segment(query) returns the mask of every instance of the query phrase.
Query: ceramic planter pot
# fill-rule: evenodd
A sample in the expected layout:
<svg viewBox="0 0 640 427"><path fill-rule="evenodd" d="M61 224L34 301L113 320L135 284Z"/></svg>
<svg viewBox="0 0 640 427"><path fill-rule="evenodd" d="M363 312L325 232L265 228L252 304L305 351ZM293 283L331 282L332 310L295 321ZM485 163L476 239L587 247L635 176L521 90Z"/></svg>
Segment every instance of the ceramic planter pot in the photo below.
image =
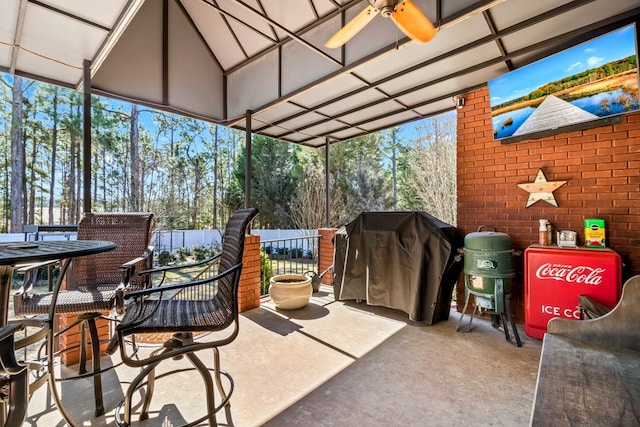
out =
<svg viewBox="0 0 640 427"><path fill-rule="evenodd" d="M289 309L296 309L304 307L308 302L313 290L312 287L311 278L298 274L284 274L275 276L270 279L269 294L277 308L288 310Z"/></svg>

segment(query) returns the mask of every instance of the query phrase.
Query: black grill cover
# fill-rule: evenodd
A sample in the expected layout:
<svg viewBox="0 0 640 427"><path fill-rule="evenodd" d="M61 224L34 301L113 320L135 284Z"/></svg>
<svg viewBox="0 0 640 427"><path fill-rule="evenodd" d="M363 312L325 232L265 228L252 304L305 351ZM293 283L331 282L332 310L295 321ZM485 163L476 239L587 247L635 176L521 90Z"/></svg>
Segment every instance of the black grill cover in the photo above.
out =
<svg viewBox="0 0 640 427"><path fill-rule="evenodd" d="M425 212L367 212L361 214L353 221L338 231L334 238L334 292L336 300L361 300L371 304L401 310L408 313L410 319L432 324L449 318L452 291L462 269L462 263L456 260L457 250L463 246L462 237L456 228L439 220Z"/></svg>

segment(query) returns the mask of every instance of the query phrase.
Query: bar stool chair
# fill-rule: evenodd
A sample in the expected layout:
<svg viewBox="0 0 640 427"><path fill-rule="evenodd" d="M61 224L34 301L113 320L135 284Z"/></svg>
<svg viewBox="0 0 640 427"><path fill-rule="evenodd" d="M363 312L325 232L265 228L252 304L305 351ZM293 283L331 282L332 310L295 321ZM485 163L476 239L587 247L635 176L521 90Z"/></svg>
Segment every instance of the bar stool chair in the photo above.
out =
<svg viewBox="0 0 640 427"><path fill-rule="evenodd" d="M224 407L229 425L231 425L230 398L233 391L233 379L229 374L220 370L219 347L229 344L237 337L239 329L238 300L238 287L241 274L245 234L250 222L258 212L255 208L239 209L228 221L222 240L222 252L209 260L191 265L199 265L205 268L217 266L217 274L187 282L172 284L163 284L166 272L181 269L185 266L162 267L140 273L146 275L161 273L163 278L157 286L124 294L127 300L126 311L121 323L116 327L121 358L127 366L140 368L140 372L130 383L123 400L116 410L116 423L120 426L128 426L132 424L133 398L137 390L146 385L143 401L140 412L140 420L146 420L156 381L156 367L163 361L185 357L200 374L205 386L204 400L207 414L187 425L195 425L207 420L212 427L216 425L216 413ZM148 355L130 354L127 350L128 341L141 334L167 334L167 339L162 346ZM195 353L207 349L213 350L213 368L209 368ZM217 387L222 400L215 405L214 383ZM225 376L229 383L226 390L221 381L221 376ZM162 376L176 372L172 370ZM221 334L207 334L217 331Z"/></svg>
<svg viewBox="0 0 640 427"><path fill-rule="evenodd" d="M51 333L47 343L49 358L79 348L78 375L56 379L49 371L49 380L62 381L89 378L93 378L95 409L96 417L105 413L104 409L101 374L114 367L102 368L100 358L108 340L101 340L96 322L99 318L117 322L117 318L110 315L113 309L123 312L123 295L126 291L144 289L148 284L148 277L134 275L135 269L142 270L150 268L152 264L153 249L150 245L153 214L144 212L127 213L87 213L78 224L77 240L102 240L114 242L118 248L113 251L76 258L71 263L65 262L59 273L66 283L66 289L61 290L56 287L53 292L35 292L30 279L25 280L22 290L14 295L14 310L17 317L35 316L45 318ZM79 345L63 349L54 354L53 341L79 325L80 339ZM61 314L78 317L57 331L53 331L54 317ZM35 274L32 270L42 270L43 266L39 265L30 270L25 268L26 277ZM54 397L61 412L69 419L59 401L59 397L54 391ZM92 359L91 369L86 369L89 353Z"/></svg>

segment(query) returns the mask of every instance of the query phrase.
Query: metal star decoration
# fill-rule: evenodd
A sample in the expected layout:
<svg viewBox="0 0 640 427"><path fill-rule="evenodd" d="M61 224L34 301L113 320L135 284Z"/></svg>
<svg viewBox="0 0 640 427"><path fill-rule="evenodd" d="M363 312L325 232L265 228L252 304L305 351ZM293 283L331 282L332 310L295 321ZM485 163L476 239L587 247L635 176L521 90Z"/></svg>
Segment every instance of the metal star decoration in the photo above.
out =
<svg viewBox="0 0 640 427"><path fill-rule="evenodd" d="M559 207L553 193L558 188L567 183L567 181L560 181L548 182L541 168L539 170L533 183L529 183L517 184L518 187L530 193L526 206L527 208L540 200L542 200L556 207Z"/></svg>

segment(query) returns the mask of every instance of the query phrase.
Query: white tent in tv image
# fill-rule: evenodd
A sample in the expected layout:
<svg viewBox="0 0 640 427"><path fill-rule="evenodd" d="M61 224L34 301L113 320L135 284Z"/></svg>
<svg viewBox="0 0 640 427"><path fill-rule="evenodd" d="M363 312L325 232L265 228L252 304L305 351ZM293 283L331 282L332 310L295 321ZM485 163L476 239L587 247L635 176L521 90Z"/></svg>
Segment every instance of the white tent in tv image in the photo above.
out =
<svg viewBox="0 0 640 427"><path fill-rule="evenodd" d="M595 127L598 120L640 109L639 81L635 25L629 25L520 68L488 82L494 138L501 139L548 131L583 123L587 126L592 122Z"/></svg>

